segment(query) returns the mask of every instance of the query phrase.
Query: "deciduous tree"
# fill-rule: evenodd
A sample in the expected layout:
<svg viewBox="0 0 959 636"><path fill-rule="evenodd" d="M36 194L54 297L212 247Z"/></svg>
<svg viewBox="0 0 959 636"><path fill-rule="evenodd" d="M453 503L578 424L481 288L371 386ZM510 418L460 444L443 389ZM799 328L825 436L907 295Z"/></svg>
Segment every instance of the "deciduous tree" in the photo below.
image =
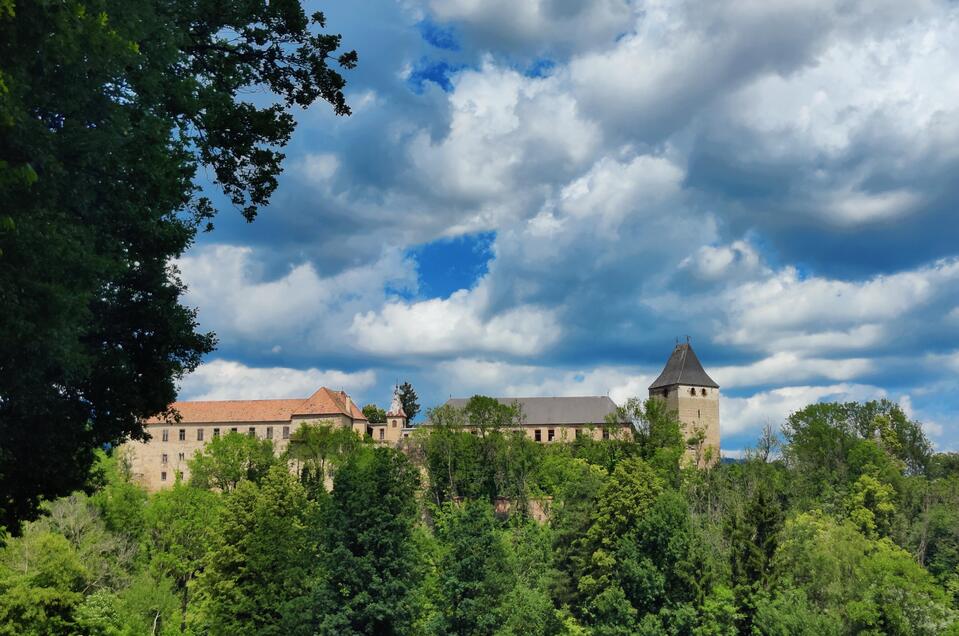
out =
<svg viewBox="0 0 959 636"><path fill-rule="evenodd" d="M196 172L205 165L233 205L250 221L276 189L284 147L296 126L292 110L324 99L339 114L348 114L339 67L351 68L357 60L353 51L336 56L340 36L323 34L323 14L306 15L299 1L135 0L3 1L0 5L0 312L0 522L16 533L22 520L35 517L40 499L66 495L84 484L97 448L131 437L145 439L142 419L161 412L175 399L175 383L215 345L213 335L199 332L194 311L180 304L184 287L172 263L192 242L197 231L215 212L210 200L200 195ZM243 94L253 89L268 91L273 99L251 101Z"/></svg>

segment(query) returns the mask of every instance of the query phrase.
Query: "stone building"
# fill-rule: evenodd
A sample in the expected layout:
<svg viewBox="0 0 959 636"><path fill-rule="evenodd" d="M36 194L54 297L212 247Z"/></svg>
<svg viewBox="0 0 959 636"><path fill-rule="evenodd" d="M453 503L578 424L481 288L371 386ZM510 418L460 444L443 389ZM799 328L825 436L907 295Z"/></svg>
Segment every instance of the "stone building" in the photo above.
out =
<svg viewBox="0 0 959 636"><path fill-rule="evenodd" d="M649 398L665 399L669 409L675 412L682 425L685 439L698 438L699 442L690 452L690 458L704 463L718 461L720 452L719 387L706 373L689 342L676 345L662 372L649 388ZM523 421L519 427L533 440L544 443L570 441L584 434L597 439L629 436L629 423L607 424L607 418L616 411L617 405L607 396L568 397L496 398L502 404L517 404L521 409ZM452 398L445 404L461 409L466 406L468 398Z"/></svg>
<svg viewBox="0 0 959 636"><path fill-rule="evenodd" d="M690 452L691 458L701 464L718 461L720 457L720 446L719 385L709 377L689 343L676 344L676 346L662 372L649 387L649 397L665 400L668 408L676 413L683 427L684 435L687 439L698 438L698 442Z"/></svg>
<svg viewBox="0 0 959 636"><path fill-rule="evenodd" d="M597 440L615 438L625 439L629 434L629 423L607 423L607 418L616 413L617 405L607 396L583 396L579 397L497 397L496 400L505 405L517 405L520 410L520 421L514 429L524 431L528 438L540 443L568 442L585 435ZM451 398L444 404L462 410L470 400L466 398ZM475 432L473 427L466 425L464 428Z"/></svg>
<svg viewBox="0 0 959 636"><path fill-rule="evenodd" d="M132 471L135 478L151 491L173 485L178 475L189 478L188 460L212 438L234 432L272 440L278 452L285 451L291 435L304 423L318 423L353 429L359 436L369 436L377 443L396 444L413 432L396 390L384 423L371 424L346 392L321 388L307 398L264 400L190 401L173 403L170 408L179 414L179 421L157 417L148 419L143 425L152 438L147 442L128 442ZM665 400L669 408L677 413L687 438L699 436L700 444L690 455L701 464L719 459L720 437L719 414L719 387L706 373L690 345L678 343L660 375L649 388L649 397ZM631 435L630 423L615 421L617 406L607 395L606 396L556 397L496 398L500 403L520 406L521 416L515 427L534 441L542 443L568 442L585 435L597 439L626 439ZM466 406L468 398L449 399L445 404L461 409Z"/></svg>
<svg viewBox="0 0 959 636"><path fill-rule="evenodd" d="M369 422L346 392L333 390L323 387L307 398L289 399L204 401L176 402L170 406L181 416L178 422L157 417L146 420L143 425L152 438L147 442L127 442L134 478L151 491L172 485L179 473L186 480L189 476L188 461L213 438L233 432L272 440L279 453L285 450L289 442L290 435L305 423L321 423L341 427L349 427L362 436L368 434Z"/></svg>

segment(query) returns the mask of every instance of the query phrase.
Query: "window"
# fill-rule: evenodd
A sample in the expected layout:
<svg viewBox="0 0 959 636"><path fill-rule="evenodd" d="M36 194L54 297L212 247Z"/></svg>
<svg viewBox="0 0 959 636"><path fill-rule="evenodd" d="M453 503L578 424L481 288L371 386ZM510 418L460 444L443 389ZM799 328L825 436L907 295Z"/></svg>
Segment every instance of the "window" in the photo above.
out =
<svg viewBox="0 0 959 636"><path fill-rule="evenodd" d="M380 428L379 431L379 439L382 440L384 439L385 432L385 428Z"/></svg>
<svg viewBox="0 0 959 636"><path fill-rule="evenodd" d="M575 428L575 437L576 439L580 439L582 436L582 429L577 428L576 430Z"/></svg>
<svg viewBox="0 0 959 636"><path fill-rule="evenodd" d="M697 409L697 417L700 418L701 418L701 410L699 409Z"/></svg>
<svg viewBox="0 0 959 636"><path fill-rule="evenodd" d="M271 426L266 428L266 438L269 439L273 439L273 426L272 428Z"/></svg>
<svg viewBox="0 0 959 636"><path fill-rule="evenodd" d="M176 478L177 480L181 480L183 475L182 471L176 470L178 471L175 471Z"/></svg>
<svg viewBox="0 0 959 636"><path fill-rule="evenodd" d="M285 439L289 439L290 435L290 427L288 426L284 426L282 432L282 438Z"/></svg>
<svg viewBox="0 0 959 636"><path fill-rule="evenodd" d="M694 396L696 395L696 391L695 388L690 388L690 395Z"/></svg>
<svg viewBox="0 0 959 636"><path fill-rule="evenodd" d="M609 429L603 429L603 440L609 440L610 438L610 433Z"/></svg>
<svg viewBox="0 0 959 636"><path fill-rule="evenodd" d="M161 463L163 464L167 464L168 462L168 455L165 453L163 453L161 457Z"/></svg>
<svg viewBox="0 0 959 636"><path fill-rule="evenodd" d="M707 390L704 388L702 388L701 391L701 395L705 397L707 394Z"/></svg>
<svg viewBox="0 0 959 636"><path fill-rule="evenodd" d="M186 437L186 429L179 429L178 436L179 441L185 441Z"/></svg>
<svg viewBox="0 0 959 636"><path fill-rule="evenodd" d="M167 475L166 471L161 471L161 481L166 481L167 477Z"/></svg>
<svg viewBox="0 0 959 636"><path fill-rule="evenodd" d="M255 437L256 433L255 427L249 427L248 432L249 437Z"/></svg>
<svg viewBox="0 0 959 636"><path fill-rule="evenodd" d="M547 433L547 441L553 441L555 436L555 430L553 429L549 429Z"/></svg>
<svg viewBox="0 0 959 636"><path fill-rule="evenodd" d="M397 420L393 419L392 422L392 426L394 429L397 425Z"/></svg>
<svg viewBox="0 0 959 636"><path fill-rule="evenodd" d="M537 443L542 441L542 436L541 431L540 429L536 429L534 433L534 439Z"/></svg>
<svg viewBox="0 0 959 636"><path fill-rule="evenodd" d="M218 428L214 428L213 431L213 435L215 438L220 436L220 429Z"/></svg>
<svg viewBox="0 0 959 636"><path fill-rule="evenodd" d="M231 427L230 431L234 433L238 432L238 428L236 427Z"/></svg>
<svg viewBox="0 0 959 636"><path fill-rule="evenodd" d="M197 441L203 441L204 439L204 429L198 427L197 432L197 438L196 436Z"/></svg>
<svg viewBox="0 0 959 636"><path fill-rule="evenodd" d="M178 460L182 462L183 461L185 460L185 454L182 452L181 451L178 455Z"/></svg>
<svg viewBox="0 0 959 636"><path fill-rule="evenodd" d="M162 432L162 441L167 442L169 439L169 430L167 429L163 429Z"/></svg>

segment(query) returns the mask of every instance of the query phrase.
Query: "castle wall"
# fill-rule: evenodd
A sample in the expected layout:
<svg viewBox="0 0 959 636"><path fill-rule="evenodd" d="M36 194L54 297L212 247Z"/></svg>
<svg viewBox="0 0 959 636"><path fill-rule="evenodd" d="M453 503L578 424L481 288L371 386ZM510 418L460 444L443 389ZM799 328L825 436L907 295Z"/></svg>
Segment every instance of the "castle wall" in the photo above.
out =
<svg viewBox="0 0 959 636"><path fill-rule="evenodd" d="M243 434L250 434L251 429L258 439L271 439L278 455L285 451L289 443L289 437L304 424L324 424L334 426L353 426L352 420L344 415L323 417L295 417L289 421L261 422L151 424L144 427L152 438L149 442L128 442L123 446L128 449L133 478L151 492L170 487L175 483L178 472L185 481L190 477L188 463L197 451L202 450L218 431L221 436L233 431ZM366 435L364 421L358 434ZM163 430L167 431L167 441L163 440ZM198 439L198 431L202 431L203 440ZM179 440L181 429L185 439Z"/></svg>

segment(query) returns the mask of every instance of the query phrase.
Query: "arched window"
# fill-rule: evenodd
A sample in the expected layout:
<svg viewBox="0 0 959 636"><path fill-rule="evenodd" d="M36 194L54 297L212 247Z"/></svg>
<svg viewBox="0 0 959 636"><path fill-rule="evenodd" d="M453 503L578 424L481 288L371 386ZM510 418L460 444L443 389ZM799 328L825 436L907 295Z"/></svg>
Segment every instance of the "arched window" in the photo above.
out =
<svg viewBox="0 0 959 636"><path fill-rule="evenodd" d="M690 395L694 396L696 395L696 391L695 388L690 388Z"/></svg>
<svg viewBox="0 0 959 636"><path fill-rule="evenodd" d="M707 390L704 388L702 388L701 391L701 395L705 397L707 394Z"/></svg>

